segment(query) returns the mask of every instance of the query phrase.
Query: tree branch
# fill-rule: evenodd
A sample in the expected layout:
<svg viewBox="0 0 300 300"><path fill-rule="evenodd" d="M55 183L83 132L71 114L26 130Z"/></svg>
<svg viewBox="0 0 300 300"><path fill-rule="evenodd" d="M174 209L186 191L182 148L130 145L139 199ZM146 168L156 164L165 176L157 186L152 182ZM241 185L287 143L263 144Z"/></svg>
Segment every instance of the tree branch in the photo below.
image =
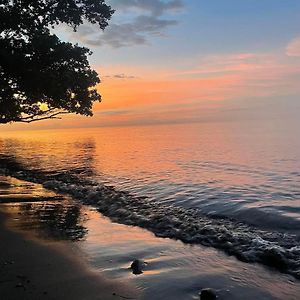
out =
<svg viewBox="0 0 300 300"><path fill-rule="evenodd" d="M58 112L42 117L35 118L37 115L25 117L26 118L21 118L15 121L17 122L28 123L32 123L32 122L44 120L49 119L60 119L62 118L58 116L64 114L68 114L71 112L63 111L62 112Z"/></svg>
<svg viewBox="0 0 300 300"><path fill-rule="evenodd" d="M23 117L21 118L22 120L31 119L37 116L41 116L46 115L56 110L56 108L51 108L45 111L39 112L35 114L32 114L26 117Z"/></svg>

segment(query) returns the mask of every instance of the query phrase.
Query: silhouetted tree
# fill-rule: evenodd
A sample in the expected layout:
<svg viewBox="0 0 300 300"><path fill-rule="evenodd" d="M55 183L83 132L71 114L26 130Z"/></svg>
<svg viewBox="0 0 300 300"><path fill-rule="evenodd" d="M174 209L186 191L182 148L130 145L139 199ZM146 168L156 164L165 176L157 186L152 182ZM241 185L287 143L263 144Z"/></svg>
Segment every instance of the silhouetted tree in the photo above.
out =
<svg viewBox="0 0 300 300"><path fill-rule="evenodd" d="M85 21L96 24L103 30L107 25L114 11L102 0L0 0L0 123L17 122L31 122L44 119L55 118L64 113L75 113L88 116L92 116L92 105L94 101L100 101L101 97L94 87L100 82L98 75L90 66L87 57L91 53L89 49L62 41L49 30L55 26L63 23L73 28L74 32Z"/></svg>

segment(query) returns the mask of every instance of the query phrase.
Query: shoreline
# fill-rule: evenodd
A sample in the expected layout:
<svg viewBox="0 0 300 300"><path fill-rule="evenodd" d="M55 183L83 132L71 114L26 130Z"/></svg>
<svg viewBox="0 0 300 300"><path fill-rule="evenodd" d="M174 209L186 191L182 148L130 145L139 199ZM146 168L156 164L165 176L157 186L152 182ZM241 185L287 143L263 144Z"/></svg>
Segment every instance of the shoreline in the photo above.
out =
<svg viewBox="0 0 300 300"><path fill-rule="evenodd" d="M93 300L100 299L104 300L131 299L138 299L138 295L137 290L117 280L109 280L105 278L98 273L92 271L85 262L83 258L76 254L76 251L72 250L71 245L64 242L44 242L15 231L9 228L6 214L0 210L0 235L1 239L0 256L0 290L1 298L8 300L15 300L54 299L58 300L63 299Z"/></svg>
<svg viewBox="0 0 300 300"><path fill-rule="evenodd" d="M79 200L82 204L95 206L103 216L108 217L111 221L131 226L137 226L153 233L158 237L179 240L186 244L194 244L211 247L222 251L227 255L232 256L245 263L256 263L273 268L279 272L290 275L299 280L300 276L299 265L299 242L294 233L269 230L261 228L227 217L219 217L215 218L209 215L202 214L197 211L178 206L169 206L158 201L148 201L147 197L136 196L125 191L120 191L113 186L102 184L96 185L92 182L78 179L68 175L50 176L42 172L26 169L9 159L2 159L3 168L2 173L6 176L10 176L19 180L41 185L46 190ZM171 216L165 214L166 210L171 210Z"/></svg>
<svg viewBox="0 0 300 300"><path fill-rule="evenodd" d="M238 300L242 294L245 300L258 299L271 300L286 299L295 300L299 298L300 285L298 281L290 276L274 272L256 264L245 264L212 248L187 244L169 239L158 238L153 233L138 227L128 226L113 222L97 210L85 205L79 205L71 199L65 199L61 201L52 201L52 197L55 193L46 191L41 185L0 176L0 201L6 202L0 205L0 298L7 300L50 300L70 299L81 300L158 299L199 299L199 293L202 289L212 288L222 300ZM132 274L128 267L136 259L146 262L145 270L139 276ZM14 196L19 202L7 203L10 196ZM21 202L26 197L33 202ZM269 290L270 285L274 288ZM34 202L37 196L38 201Z"/></svg>

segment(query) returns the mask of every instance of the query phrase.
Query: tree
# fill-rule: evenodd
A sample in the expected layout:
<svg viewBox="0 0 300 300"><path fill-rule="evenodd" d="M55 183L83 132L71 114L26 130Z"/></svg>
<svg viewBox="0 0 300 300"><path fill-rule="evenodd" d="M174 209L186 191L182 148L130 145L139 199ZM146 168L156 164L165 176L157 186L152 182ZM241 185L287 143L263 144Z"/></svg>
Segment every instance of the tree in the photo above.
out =
<svg viewBox="0 0 300 300"><path fill-rule="evenodd" d="M64 113L74 113L88 116L92 116L92 106L94 101L100 101L101 97L95 87L100 81L97 73L89 66L88 57L91 53L89 49L60 40L50 29L59 24L66 24L75 30L84 22L89 22L97 25L104 31L114 11L102 0L0 0L0 123L19 122L31 122L44 119L55 118Z"/></svg>

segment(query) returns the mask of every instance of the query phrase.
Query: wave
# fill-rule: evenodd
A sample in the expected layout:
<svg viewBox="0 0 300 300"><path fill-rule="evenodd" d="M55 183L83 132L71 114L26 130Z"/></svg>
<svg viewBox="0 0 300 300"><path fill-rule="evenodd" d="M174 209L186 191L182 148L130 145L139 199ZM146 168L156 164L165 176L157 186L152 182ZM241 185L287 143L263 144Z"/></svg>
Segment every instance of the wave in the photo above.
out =
<svg viewBox="0 0 300 300"><path fill-rule="evenodd" d="M137 226L150 230L158 237L177 239L185 243L199 244L220 249L244 262L260 263L271 267L300 279L300 239L297 235L258 229L252 226L226 218L215 217L201 214L197 209L192 209L163 204L145 197L139 197L123 191L119 191L113 187L88 180L83 180L68 172L55 174L26 169L13 159L3 156L0 160L0 174L14 177L24 180L42 184L46 188L64 194L68 194L86 204L93 205L104 215L108 217L113 221L128 225Z"/></svg>

